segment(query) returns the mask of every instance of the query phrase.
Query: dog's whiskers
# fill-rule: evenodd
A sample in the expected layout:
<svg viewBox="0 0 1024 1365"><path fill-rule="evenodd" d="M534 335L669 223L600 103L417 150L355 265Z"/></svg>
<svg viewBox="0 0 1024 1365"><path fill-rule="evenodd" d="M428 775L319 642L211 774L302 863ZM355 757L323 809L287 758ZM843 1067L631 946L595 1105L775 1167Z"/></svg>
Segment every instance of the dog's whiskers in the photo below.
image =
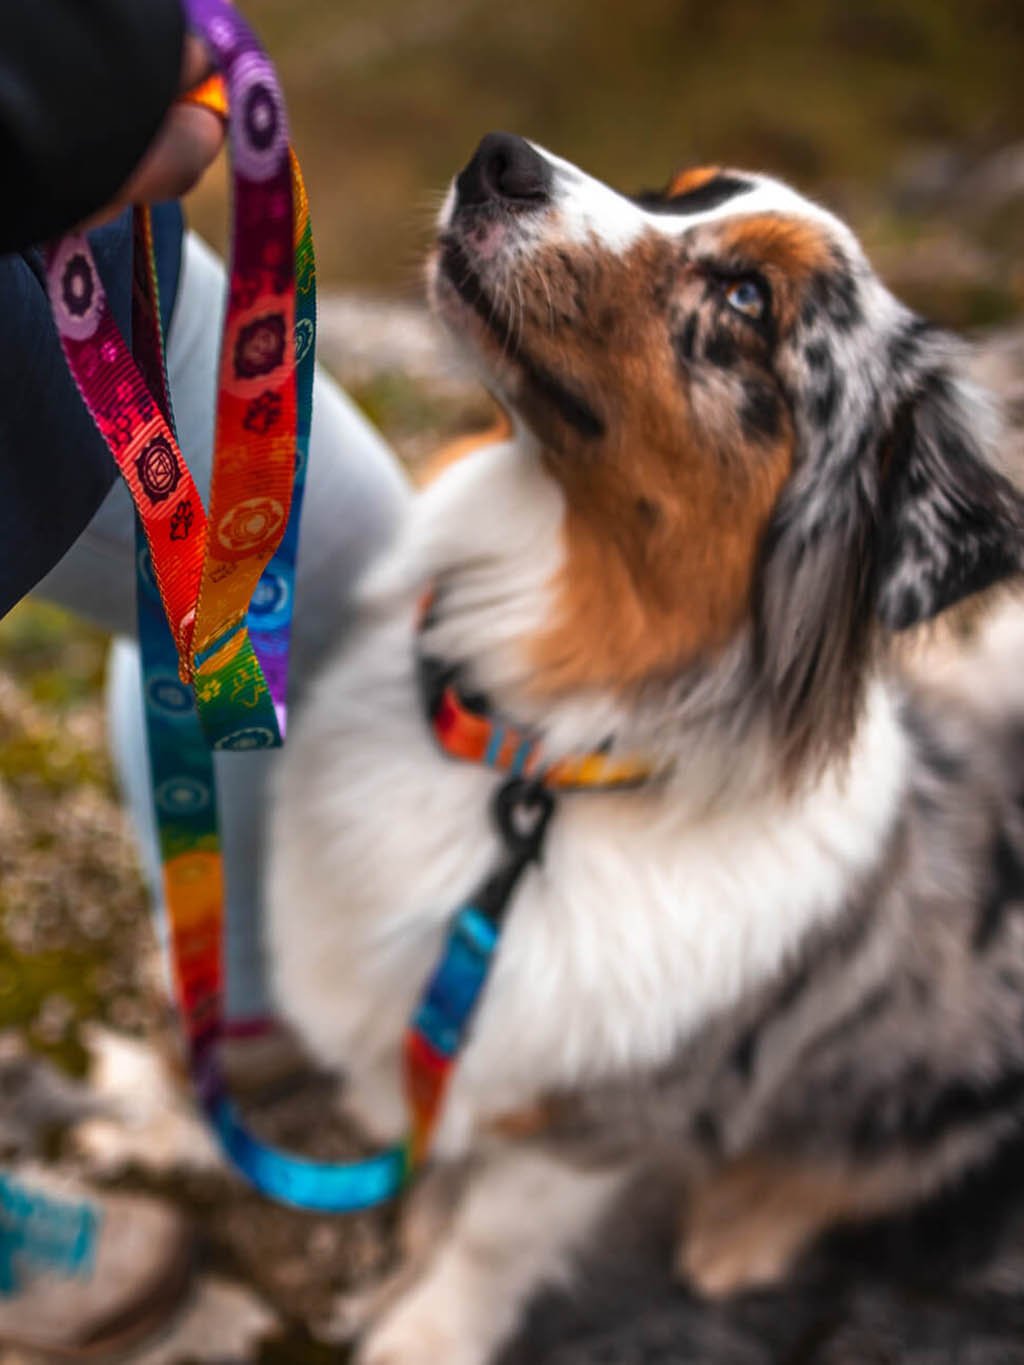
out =
<svg viewBox="0 0 1024 1365"><path fill-rule="evenodd" d="M548 330L550 335L554 336L556 331L555 322L555 313L552 294L549 282L544 271L536 271L536 277L544 291L548 310Z"/></svg>

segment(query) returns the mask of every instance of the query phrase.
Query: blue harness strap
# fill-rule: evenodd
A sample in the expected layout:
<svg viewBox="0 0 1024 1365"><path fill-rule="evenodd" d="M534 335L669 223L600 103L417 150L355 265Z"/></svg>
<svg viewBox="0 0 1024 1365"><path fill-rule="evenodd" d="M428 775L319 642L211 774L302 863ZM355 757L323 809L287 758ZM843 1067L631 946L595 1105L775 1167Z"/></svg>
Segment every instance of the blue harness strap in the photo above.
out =
<svg viewBox="0 0 1024 1365"><path fill-rule="evenodd" d="M224 1149L237 1169L261 1191L284 1204L321 1213L355 1212L385 1202L402 1189L417 1166L426 1160L452 1069L467 1040L474 1015L496 956L503 921L522 873L539 856L554 803L552 794L534 783L512 778L499 787L492 812L502 840L504 855L498 866L452 916L442 951L421 995L405 1039L406 1086L412 1118L409 1142L358 1161L324 1163L297 1158L256 1138L240 1119L231 1101L220 1092L208 1106L208 1113Z"/></svg>
<svg viewBox="0 0 1024 1365"><path fill-rule="evenodd" d="M539 859L556 798L541 783L515 777L507 779L497 791L491 813L503 844L504 857L476 891L452 917L443 951L424 989L405 1038L405 1080L411 1120L409 1147L410 1168L426 1159L458 1054L462 1051L497 952L504 920L520 879L529 864Z"/></svg>

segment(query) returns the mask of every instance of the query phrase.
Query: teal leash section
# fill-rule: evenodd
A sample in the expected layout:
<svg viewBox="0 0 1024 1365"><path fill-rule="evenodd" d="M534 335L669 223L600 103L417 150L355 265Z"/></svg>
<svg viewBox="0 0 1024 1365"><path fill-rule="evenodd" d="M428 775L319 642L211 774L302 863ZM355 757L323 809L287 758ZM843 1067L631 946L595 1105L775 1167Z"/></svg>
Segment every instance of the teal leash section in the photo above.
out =
<svg viewBox="0 0 1024 1365"><path fill-rule="evenodd" d="M366 1210L394 1199L407 1183L409 1168L406 1146L396 1146L365 1158L329 1163L297 1158L257 1139L241 1122L233 1103L224 1096L207 1111L223 1149L235 1167L262 1193L280 1203L303 1210L327 1214L342 1214Z"/></svg>
<svg viewBox="0 0 1024 1365"><path fill-rule="evenodd" d="M139 525L136 540L138 626L143 659L144 705L154 803L162 859L166 861L188 850L220 852L220 837L214 760L195 707L191 688L179 679L177 653L161 604L144 535ZM365 1210L395 1197L405 1185L407 1166L404 1146L351 1162L323 1163L297 1157L257 1138L246 1126L225 1091L217 1055L222 1034L221 961L211 956L202 1010L207 1026L193 1038L191 1063L196 1090L227 1159L250 1184L272 1199L306 1211L335 1214Z"/></svg>

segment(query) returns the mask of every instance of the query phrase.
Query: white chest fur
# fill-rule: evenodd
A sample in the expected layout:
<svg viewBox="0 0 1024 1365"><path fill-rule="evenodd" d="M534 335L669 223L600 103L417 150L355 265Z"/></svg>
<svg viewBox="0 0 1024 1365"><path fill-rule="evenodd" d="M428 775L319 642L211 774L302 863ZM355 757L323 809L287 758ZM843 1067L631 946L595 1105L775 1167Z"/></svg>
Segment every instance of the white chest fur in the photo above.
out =
<svg viewBox="0 0 1024 1365"><path fill-rule="evenodd" d="M540 867L530 868L516 896L471 1040L455 1071L437 1144L451 1154L463 1149L479 1119L525 1106L545 1089L569 1086L663 1060L698 1024L778 968L809 926L836 911L851 880L873 860L896 811L903 786L904 748L892 701L881 683L873 691L849 764L791 801L767 796L698 820L673 784L617 794L576 793L560 799ZM406 1126L399 1076L399 1041L438 952L450 913L491 868L499 852L487 812L497 778L486 770L449 761L439 753L424 723L415 684L412 594L403 594L403 603L367 625L321 680L292 734L282 767L271 867L268 933L279 1004L323 1062L347 1073L351 1105L378 1138L396 1139ZM485 554L465 547L474 539L471 507L464 514L460 555L476 555L476 574L484 582L491 559L500 560L500 535ZM421 552L407 557L410 582L446 568L413 537ZM551 545L538 547L536 559L550 559Z"/></svg>

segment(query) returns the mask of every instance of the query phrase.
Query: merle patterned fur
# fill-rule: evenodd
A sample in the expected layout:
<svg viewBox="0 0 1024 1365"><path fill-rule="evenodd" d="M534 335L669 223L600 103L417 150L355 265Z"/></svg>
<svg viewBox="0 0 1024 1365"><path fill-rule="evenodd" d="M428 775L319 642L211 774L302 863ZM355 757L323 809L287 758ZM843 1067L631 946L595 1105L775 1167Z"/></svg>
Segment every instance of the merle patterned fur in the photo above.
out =
<svg viewBox="0 0 1024 1365"><path fill-rule="evenodd" d="M634 1164L653 1178L650 1198L638 1187L615 1213L602 1241L610 1254L572 1299L543 1301L502 1365L650 1365L691 1359L712 1365L1024 1362L1024 836L1024 692L1016 715L988 718L906 686L902 722L908 757L899 813L871 865L769 979L703 1022L662 1067L540 1097L545 1123L527 1141L564 1161L600 1168ZM684 245L658 243L645 296L664 318L677 372L695 414L703 401L732 439L721 458L753 458L791 433L794 461L759 545L748 615L722 652L651 680L632 700L630 720L650 750L668 744L680 772L697 771L710 808L727 802L761 755L782 796L848 752L871 683L892 666L896 636L1022 568L1024 501L998 463L998 429L986 399L966 381L962 347L897 304L854 245L836 230L828 264L812 270L791 317L756 320L757 344L718 308L722 282L757 269L757 262L721 258L722 222L694 224ZM772 1174L823 1172L850 1197L840 1214L891 1219L810 1245L783 1287L716 1309L666 1278L676 1231L672 1183L693 1202L720 1174L759 1161ZM586 299L602 265L583 253L566 256L559 324L603 332ZM544 371L545 398L599 459L602 421L575 391ZM663 204L673 214L729 202L753 183L725 174ZM660 269L702 270L706 296L677 316ZM489 316L473 273L459 263L458 286L486 323ZM827 1200L813 1232L837 1222Z"/></svg>
<svg viewBox="0 0 1024 1365"><path fill-rule="evenodd" d="M722 1365L1024 1365L1024 1143L1010 1144L984 1171L974 1172L923 1209L829 1236L805 1256L784 1285L741 1296L726 1306L704 1303L668 1276L674 1230L663 1188L634 1187L615 1214L571 1295L548 1293L537 1300L525 1328L498 1365Z"/></svg>
<svg viewBox="0 0 1024 1365"><path fill-rule="evenodd" d="M1021 717L985 720L908 688L903 719L911 741L911 778L902 818L863 885L850 888L844 914L808 939L775 981L707 1026L660 1073L553 1098L548 1140L591 1161L642 1149L670 1151L690 1182L753 1151L791 1163L846 1170L852 1182L883 1167L892 1175L892 1216L857 1232L835 1233L805 1255L786 1285L718 1310L670 1284L663 1270L674 1230L640 1202L627 1206L604 1243L619 1252L571 1299L546 1298L503 1365L644 1365L688 1359L719 1365L881 1362L1024 1362L1024 763ZM998 463L998 429L986 399L963 378L964 352L953 338L893 304L882 327L875 304L881 288L867 266L836 251L833 268L812 278L795 330L772 346L761 371L742 370L744 432L772 440L786 410L796 425L799 458L761 545L751 631L727 666L680 681L678 721L714 702L735 730L738 743L765 721L796 772L842 747L860 715L865 681L884 660L896 635L1020 571L1024 549L1024 501ZM732 340L692 314L674 325L674 350L687 375L739 368ZM659 1249L640 1271L629 1236L640 1227Z"/></svg>
<svg viewBox="0 0 1024 1365"><path fill-rule="evenodd" d="M770 719L778 743L796 767L841 745L858 712L863 682L891 634L930 620L947 607L1018 572L1024 559L1024 501L998 466L998 425L987 398L964 379L965 350L957 340L884 297L887 316L880 326L877 302L884 292L865 261L848 259L836 247L832 269L813 276L797 326L779 339L770 320L761 357L746 351L740 363L731 337L694 313L674 323L674 344L679 363L696 383L703 372L727 370L738 389L737 409L744 437L770 443L778 437L786 414L796 427L797 462L761 543L753 607L753 630L730 680L720 668L714 681L691 674L681 687L716 688L733 714Z"/></svg>
<svg viewBox="0 0 1024 1365"><path fill-rule="evenodd" d="M1024 724L987 725L945 704L907 696L904 719L915 740L917 764L903 822L872 875L852 894L844 917L809 940L797 958L755 998L715 1020L660 1074L559 1098L547 1138L591 1162L642 1148L672 1154L670 1164L638 1182L621 1201L572 1295L544 1295L503 1365L651 1365L693 1359L705 1365L889 1365L1016 1365L1024 1360ZM667 1275L676 1226L667 1170L676 1172L681 1188L752 1149L797 1165L836 1164L851 1176L886 1162L906 1190L887 1217L827 1234L803 1254L784 1283L719 1305L703 1302Z"/></svg>

